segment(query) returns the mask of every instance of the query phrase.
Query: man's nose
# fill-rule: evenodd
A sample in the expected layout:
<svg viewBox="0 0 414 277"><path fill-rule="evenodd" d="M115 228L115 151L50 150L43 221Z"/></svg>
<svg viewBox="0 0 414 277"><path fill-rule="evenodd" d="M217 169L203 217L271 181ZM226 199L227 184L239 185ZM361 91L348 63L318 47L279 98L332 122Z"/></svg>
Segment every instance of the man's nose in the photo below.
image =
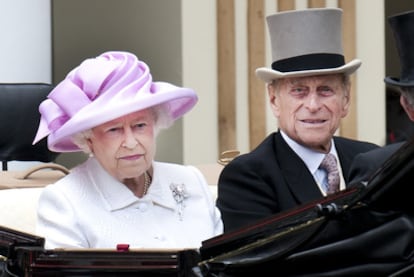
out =
<svg viewBox="0 0 414 277"><path fill-rule="evenodd" d="M311 93L306 100L305 104L306 108L310 110L311 111L316 111L320 109L321 105L320 99L319 98L317 94L318 93Z"/></svg>

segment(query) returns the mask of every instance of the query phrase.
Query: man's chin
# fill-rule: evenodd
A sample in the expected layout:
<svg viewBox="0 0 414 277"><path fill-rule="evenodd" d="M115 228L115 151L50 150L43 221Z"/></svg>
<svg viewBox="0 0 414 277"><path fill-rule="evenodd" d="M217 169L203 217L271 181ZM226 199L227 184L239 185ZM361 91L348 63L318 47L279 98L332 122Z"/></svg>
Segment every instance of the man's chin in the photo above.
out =
<svg viewBox="0 0 414 277"><path fill-rule="evenodd" d="M330 138L322 137L319 135L320 136L310 137L308 136L304 138L303 139L302 141L304 146L308 147L316 151L321 152L326 152L330 150Z"/></svg>

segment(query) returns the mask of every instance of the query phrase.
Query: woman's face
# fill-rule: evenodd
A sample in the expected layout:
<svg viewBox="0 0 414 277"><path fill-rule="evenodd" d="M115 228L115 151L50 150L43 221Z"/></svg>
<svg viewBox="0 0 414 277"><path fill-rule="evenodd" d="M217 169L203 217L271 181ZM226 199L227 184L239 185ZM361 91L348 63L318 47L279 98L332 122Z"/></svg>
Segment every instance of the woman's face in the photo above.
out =
<svg viewBox="0 0 414 277"><path fill-rule="evenodd" d="M89 147L96 158L107 172L121 182L123 182L127 179L137 178L150 168L155 154L156 144L154 133L154 115L152 110L148 109L130 114L100 125L92 129L92 134L88 141Z"/></svg>

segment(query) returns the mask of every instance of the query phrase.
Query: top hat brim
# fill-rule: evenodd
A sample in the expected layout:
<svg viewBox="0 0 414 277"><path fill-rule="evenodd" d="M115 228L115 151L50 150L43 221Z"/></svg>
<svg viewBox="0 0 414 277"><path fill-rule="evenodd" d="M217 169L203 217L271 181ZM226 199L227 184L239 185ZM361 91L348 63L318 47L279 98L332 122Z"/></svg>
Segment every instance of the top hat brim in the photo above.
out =
<svg viewBox="0 0 414 277"><path fill-rule="evenodd" d="M401 81L399 78L387 76L387 77L384 78L385 83L389 85L397 86L402 87L413 87L414 85L414 80L406 82Z"/></svg>
<svg viewBox="0 0 414 277"><path fill-rule="evenodd" d="M264 67L256 69L256 74L259 78L267 83L269 83L276 79L284 78L299 77L314 76L319 75L336 74L343 73L349 75L353 73L361 66L362 62L359 59L355 59L342 66L334 68L318 69L309 70L295 71L283 72Z"/></svg>

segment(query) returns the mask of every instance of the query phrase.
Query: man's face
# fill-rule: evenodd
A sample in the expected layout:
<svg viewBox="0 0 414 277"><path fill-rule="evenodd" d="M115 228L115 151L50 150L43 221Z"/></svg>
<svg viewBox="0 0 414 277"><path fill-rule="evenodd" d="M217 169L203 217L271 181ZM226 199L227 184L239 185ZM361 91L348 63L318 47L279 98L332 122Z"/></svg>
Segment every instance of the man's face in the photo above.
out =
<svg viewBox="0 0 414 277"><path fill-rule="evenodd" d="M269 85L269 98L274 115L278 118L279 128L287 134L292 139L302 145L313 149L320 152L327 152L330 148L330 140L339 126L341 118L345 117L348 113L350 101L349 96L349 86L344 85L343 79L342 75L336 74L334 75L326 75L279 79L275 85Z"/></svg>

